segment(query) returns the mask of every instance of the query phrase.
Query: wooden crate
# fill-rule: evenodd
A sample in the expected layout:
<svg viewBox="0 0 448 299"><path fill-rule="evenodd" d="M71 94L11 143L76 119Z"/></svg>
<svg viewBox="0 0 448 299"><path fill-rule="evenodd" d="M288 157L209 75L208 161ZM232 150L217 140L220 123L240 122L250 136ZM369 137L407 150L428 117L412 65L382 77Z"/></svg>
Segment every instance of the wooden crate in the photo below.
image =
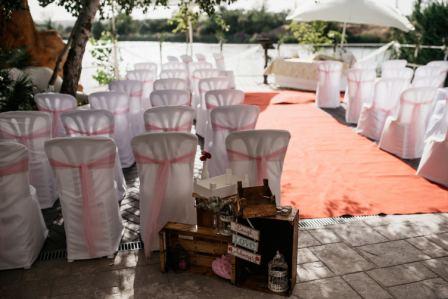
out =
<svg viewBox="0 0 448 299"><path fill-rule="evenodd" d="M260 231L260 241L258 254L261 254L261 264L257 265L238 258L235 259L235 285L242 287L270 293L272 292L267 288L268 276L268 264L278 250L283 254L288 265L289 275L289 291L280 295L290 295L292 292L296 283L297 269L298 226L299 216L298 210L293 209L290 215L286 216L276 215L277 216L253 218L249 219L256 229ZM241 219L240 223L245 224L245 220Z"/></svg>
<svg viewBox="0 0 448 299"><path fill-rule="evenodd" d="M169 257L168 254L169 249L174 247L179 243L187 252L189 257L190 263L189 271L209 275L214 275L211 266L213 261L217 258L227 253L227 244L231 242L231 237L218 234L217 230L207 227L178 223L168 222L159 233L160 241L160 267L162 272L169 270L167 266ZM234 268L234 263L235 259L233 258L233 263L232 268ZM234 275L232 275L234 282Z"/></svg>

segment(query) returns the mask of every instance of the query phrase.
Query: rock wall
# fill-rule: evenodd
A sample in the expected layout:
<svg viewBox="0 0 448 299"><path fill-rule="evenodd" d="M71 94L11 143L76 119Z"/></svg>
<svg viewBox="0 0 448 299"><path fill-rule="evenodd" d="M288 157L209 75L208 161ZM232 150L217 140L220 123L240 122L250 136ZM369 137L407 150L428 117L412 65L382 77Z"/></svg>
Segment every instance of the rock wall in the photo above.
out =
<svg viewBox="0 0 448 299"><path fill-rule="evenodd" d="M61 37L55 30L41 31L37 31L29 9L27 0L22 0L24 9L20 10L14 11L10 19L5 20L3 15L0 14L0 23L2 28L0 30L0 47L5 48L9 48L26 47L31 57L31 66L45 66L53 69L59 54L65 45Z"/></svg>

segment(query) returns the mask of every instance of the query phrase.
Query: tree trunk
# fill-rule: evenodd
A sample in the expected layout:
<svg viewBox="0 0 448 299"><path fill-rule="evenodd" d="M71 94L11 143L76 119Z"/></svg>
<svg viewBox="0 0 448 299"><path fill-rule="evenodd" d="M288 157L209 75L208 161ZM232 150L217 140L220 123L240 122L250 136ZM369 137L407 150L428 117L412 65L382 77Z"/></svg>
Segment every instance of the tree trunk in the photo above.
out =
<svg viewBox="0 0 448 299"><path fill-rule="evenodd" d="M91 34L91 28L101 0L86 0L84 5L78 16L77 21L73 30L73 35L70 47L64 67L63 74L63 81L61 89L61 93L72 94L70 95L76 96L76 92L78 88L78 84L80 77L82 66L82 61L87 42Z"/></svg>

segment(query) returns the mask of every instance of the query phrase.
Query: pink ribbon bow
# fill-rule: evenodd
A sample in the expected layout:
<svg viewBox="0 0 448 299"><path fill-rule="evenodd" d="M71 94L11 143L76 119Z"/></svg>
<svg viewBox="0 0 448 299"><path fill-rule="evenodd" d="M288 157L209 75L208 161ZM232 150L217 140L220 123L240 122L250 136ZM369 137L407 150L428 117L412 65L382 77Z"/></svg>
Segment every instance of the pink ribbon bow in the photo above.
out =
<svg viewBox="0 0 448 299"><path fill-rule="evenodd" d="M146 131L154 131L169 132L184 131L189 132L191 131L192 123L190 122L185 123L185 124L169 128L167 127L159 127L159 126L147 123L146 122L145 127Z"/></svg>
<svg viewBox="0 0 448 299"><path fill-rule="evenodd" d="M134 91L130 93L130 96L133 97L141 97L143 92L142 90L136 90L138 91Z"/></svg>
<svg viewBox="0 0 448 299"><path fill-rule="evenodd" d="M27 135L18 135L6 132L7 131L0 130L0 136L4 138L12 138L18 140L18 142L28 147L29 147L29 141L33 139L42 138L46 138L44 137L50 138L50 134L51 134L50 128L46 127L43 128L35 131Z"/></svg>
<svg viewBox="0 0 448 299"><path fill-rule="evenodd" d="M52 114L52 136L55 137L57 136L57 131L58 125L61 121L60 114L64 112L74 110L74 108L60 109L53 109L44 107L40 105L38 105L38 109L41 111L46 112L48 112Z"/></svg>
<svg viewBox="0 0 448 299"><path fill-rule="evenodd" d="M24 158L23 159L11 164L3 167L0 167L0 176L3 176L10 175L18 173L25 172L28 170L28 157Z"/></svg>
<svg viewBox="0 0 448 299"><path fill-rule="evenodd" d="M232 132L237 131L250 130L256 127L256 122L249 123L249 124L237 127L230 127L223 125L221 125L215 122L212 122L212 129L215 131L226 130Z"/></svg>
<svg viewBox="0 0 448 299"><path fill-rule="evenodd" d="M169 176L170 174L170 165L177 163L192 163L195 156L195 151L191 152L175 158L160 160L144 156L134 151L134 153L137 163L144 164L155 164L159 165L157 171L156 180L154 184L154 198L150 203L148 209L148 213L146 216L146 222L144 228L145 233L143 237L144 241L145 254L148 258L150 254L150 241L153 239L154 235L157 231L158 221L162 204L164 199Z"/></svg>
<svg viewBox="0 0 448 299"><path fill-rule="evenodd" d="M269 154L257 156L251 156L245 153L243 153L229 149L227 149L228 156L230 161L245 160L256 160L257 180L257 184L260 185L263 183L263 179L267 178L267 166L266 162L274 159L280 157L286 153L287 147L285 146L276 151Z"/></svg>
<svg viewBox="0 0 448 299"><path fill-rule="evenodd" d="M70 128L67 126L65 126L65 131L66 129L67 134L71 135L74 134L79 134L83 136L89 136L106 135L110 135L114 133L114 126L110 126L102 129L92 131L84 130L78 130L74 128Z"/></svg>
<svg viewBox="0 0 448 299"><path fill-rule="evenodd" d="M121 115L129 113L129 111L130 111L128 107L124 108L121 108L117 109L111 113L114 115Z"/></svg>
<svg viewBox="0 0 448 299"><path fill-rule="evenodd" d="M92 228L95 227L93 223L94 219L91 212L91 200L95 195L95 189L93 188L92 179L90 171L93 169L110 168L114 168L115 158L115 152L105 157L92 161L88 163L74 164L67 163L51 159L49 161L53 168L71 168L78 169L81 182L81 191L83 199L82 205L83 225L84 233L88 251L90 256L94 258L96 251L95 245L94 243L95 239L92 232Z"/></svg>

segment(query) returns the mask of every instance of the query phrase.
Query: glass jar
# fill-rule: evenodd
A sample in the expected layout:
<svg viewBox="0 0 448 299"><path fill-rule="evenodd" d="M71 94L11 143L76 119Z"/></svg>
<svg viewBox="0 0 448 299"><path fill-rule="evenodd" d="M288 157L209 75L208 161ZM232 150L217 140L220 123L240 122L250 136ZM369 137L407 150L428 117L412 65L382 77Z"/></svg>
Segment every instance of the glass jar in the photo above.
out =
<svg viewBox="0 0 448 299"><path fill-rule="evenodd" d="M225 236L229 236L232 234L231 229L231 222L236 220L231 205L225 205L219 212L219 232L220 234Z"/></svg>

